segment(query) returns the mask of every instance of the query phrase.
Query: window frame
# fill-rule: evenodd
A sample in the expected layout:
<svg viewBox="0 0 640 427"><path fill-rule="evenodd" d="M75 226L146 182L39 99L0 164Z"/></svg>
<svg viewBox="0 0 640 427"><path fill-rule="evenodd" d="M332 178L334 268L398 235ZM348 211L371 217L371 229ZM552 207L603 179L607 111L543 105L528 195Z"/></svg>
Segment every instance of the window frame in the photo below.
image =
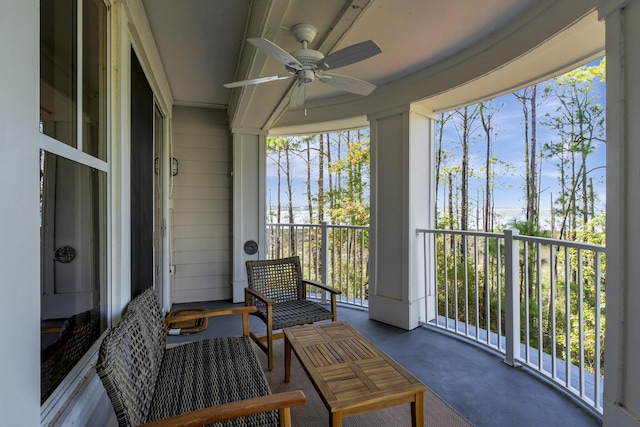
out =
<svg viewBox="0 0 640 427"><path fill-rule="evenodd" d="M99 347L112 322L111 310L112 300L111 296L112 260L110 248L112 241L112 215L111 211L112 201L111 168L112 114L111 90L112 32L112 20L110 0L93 0L98 4L102 3L106 14L104 24L105 67L104 74L104 98L105 155L106 161L85 152L83 145L83 136L85 132L83 128L83 0L75 0L77 10L76 35L76 88L77 92L76 109L76 148L44 134L41 124L38 145L40 150L62 157L105 174L106 186L104 197L101 201L104 205L105 219L106 223L103 230L105 241L100 258L104 265L104 280L100 287L100 317L106 321L106 328L74 367L67 374L51 394L41 405L41 425L48 425L58 417L81 384L88 379L97 359Z"/></svg>

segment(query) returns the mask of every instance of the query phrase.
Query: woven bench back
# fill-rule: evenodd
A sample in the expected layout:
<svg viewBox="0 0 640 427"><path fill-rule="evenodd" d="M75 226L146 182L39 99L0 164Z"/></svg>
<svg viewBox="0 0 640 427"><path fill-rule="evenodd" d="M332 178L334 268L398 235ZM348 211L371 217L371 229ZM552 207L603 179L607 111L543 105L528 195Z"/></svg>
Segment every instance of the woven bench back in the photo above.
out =
<svg viewBox="0 0 640 427"><path fill-rule="evenodd" d="M101 345L96 370L101 379L114 408L120 427L134 426L146 422L151 405L164 351L164 326L157 321L158 311L153 302L157 303L156 293L151 290L142 294L131 302L123 318L107 335Z"/></svg>

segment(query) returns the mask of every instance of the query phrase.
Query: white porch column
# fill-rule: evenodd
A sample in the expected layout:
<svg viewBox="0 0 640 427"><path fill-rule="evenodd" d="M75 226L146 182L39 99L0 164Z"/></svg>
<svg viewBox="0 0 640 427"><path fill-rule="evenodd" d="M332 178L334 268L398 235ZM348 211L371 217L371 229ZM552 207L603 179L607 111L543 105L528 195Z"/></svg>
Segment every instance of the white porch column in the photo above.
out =
<svg viewBox="0 0 640 427"><path fill-rule="evenodd" d="M0 410L2 425L37 426L40 422L40 259L39 210L39 136L38 132L39 102L39 2L34 0L16 2L0 2L0 57L4 59L0 71L0 90L4 101L0 106L0 196L1 200L0 227L0 288L2 292L0 299L0 311L6 319L16 319L20 327L2 327L0 338L3 344L0 353Z"/></svg>
<svg viewBox="0 0 640 427"><path fill-rule="evenodd" d="M424 249L422 237L416 234L417 228L433 228L434 222L433 204L434 186L433 172L434 168L433 149L434 121L424 109L409 105L401 109L370 116L371 142L371 212L370 251L371 265L369 291L369 317L408 330L418 327L420 322L425 320L425 297L433 292L425 292Z"/></svg>
<svg viewBox="0 0 640 427"><path fill-rule="evenodd" d="M640 87L637 80L640 75L640 0L607 0L600 3L599 9L600 17L606 20L607 96L607 286L604 411L603 425L613 427L640 426L640 322L640 263L638 259L640 252L640 170Z"/></svg>
<svg viewBox="0 0 640 427"><path fill-rule="evenodd" d="M266 201L265 197L266 189L266 134L256 129L255 133L233 131L233 268L233 302L244 302L244 289L247 285L245 262L250 259L264 259L266 255L265 236ZM248 255L244 250L244 244L250 240L256 241L258 245L258 252L253 255Z"/></svg>

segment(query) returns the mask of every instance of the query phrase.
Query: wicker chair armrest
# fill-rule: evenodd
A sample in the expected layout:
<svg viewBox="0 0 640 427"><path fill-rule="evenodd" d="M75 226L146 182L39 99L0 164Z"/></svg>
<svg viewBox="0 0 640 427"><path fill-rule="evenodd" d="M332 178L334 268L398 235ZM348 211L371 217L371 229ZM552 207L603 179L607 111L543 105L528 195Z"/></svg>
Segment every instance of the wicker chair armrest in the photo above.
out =
<svg viewBox="0 0 640 427"><path fill-rule="evenodd" d="M248 300L247 296L250 295L260 300L266 304L267 305L271 305L275 304L275 301L258 291L252 288L245 288L245 300Z"/></svg>
<svg viewBox="0 0 640 427"><path fill-rule="evenodd" d="M189 427L202 426L248 415L274 410L280 410L280 415L281 425L286 426L290 426L290 407L304 404L307 398L301 390L295 390L255 398L247 399L206 408L143 424L138 427Z"/></svg>
<svg viewBox="0 0 640 427"><path fill-rule="evenodd" d="M165 325L168 325L177 321L183 322L184 321L189 321L199 319L205 317L213 317L229 315L240 314L246 314L253 313L257 311L256 307L252 306L241 306L237 307L209 310L186 315L182 315L178 318L165 318Z"/></svg>
<svg viewBox="0 0 640 427"><path fill-rule="evenodd" d="M320 288L320 289L325 290L332 293L336 295L340 295L341 294L341 290L332 287L320 282L312 280L307 279L303 279L302 281L304 285L305 284Z"/></svg>

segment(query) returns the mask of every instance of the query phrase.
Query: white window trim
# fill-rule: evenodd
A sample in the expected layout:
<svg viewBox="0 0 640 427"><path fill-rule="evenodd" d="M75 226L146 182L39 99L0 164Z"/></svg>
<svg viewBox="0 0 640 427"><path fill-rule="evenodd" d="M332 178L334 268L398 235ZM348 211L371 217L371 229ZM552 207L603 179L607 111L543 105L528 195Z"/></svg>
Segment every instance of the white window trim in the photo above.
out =
<svg viewBox="0 0 640 427"><path fill-rule="evenodd" d="M102 341L108 332L112 321L111 311L112 301L110 284L112 275L110 266L112 261L110 248L112 232L111 221L112 187L109 175L110 171L108 162L83 152L82 140L83 124L82 110L82 30L82 0L77 0L77 46L77 91L78 95L77 104L77 148L68 145L40 132L39 143L39 148L45 151L106 173L106 238L105 278L106 282L101 289L101 315L106 316L107 328L41 406L41 426L53 425L74 400L74 396L85 382L92 378L95 374L95 366ZM111 151L111 67L107 67L105 79L106 112L105 123L106 129L107 159L110 159ZM110 0L103 0L107 12L106 21L106 63L111 64L111 7Z"/></svg>
<svg viewBox="0 0 640 427"><path fill-rule="evenodd" d="M108 173L108 163L61 142L44 134L40 134L40 139L39 144L41 149L45 151L93 168Z"/></svg>

